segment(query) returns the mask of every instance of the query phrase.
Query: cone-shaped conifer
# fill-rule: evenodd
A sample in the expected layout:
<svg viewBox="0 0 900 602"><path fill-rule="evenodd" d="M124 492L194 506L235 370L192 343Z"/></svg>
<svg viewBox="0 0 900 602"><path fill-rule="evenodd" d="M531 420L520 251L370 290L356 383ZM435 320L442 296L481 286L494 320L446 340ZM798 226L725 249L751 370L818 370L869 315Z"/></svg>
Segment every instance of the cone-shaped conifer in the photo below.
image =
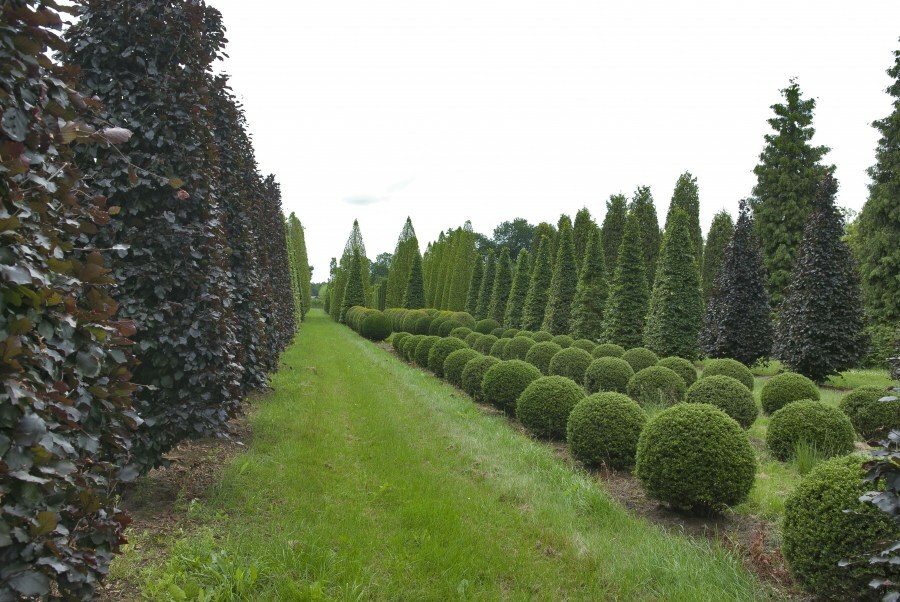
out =
<svg viewBox="0 0 900 602"><path fill-rule="evenodd" d="M489 250L486 258L482 280L479 290L478 299L475 316L479 320L485 319L490 305L491 295L493 291L493 285L496 272L496 258L493 249Z"/></svg>
<svg viewBox="0 0 900 602"><path fill-rule="evenodd" d="M497 262L493 288L489 305L487 317L496 320L500 325L504 323L505 312L512 285L513 273L513 267L510 256L508 247L503 247Z"/></svg>
<svg viewBox="0 0 900 602"><path fill-rule="evenodd" d="M715 215L712 222L704 249L701 277L701 281L704 303L704 307L708 305L714 289L715 283L726 249L732 238L734 231L734 223L730 214L726 211L722 210Z"/></svg>
<svg viewBox="0 0 900 602"><path fill-rule="evenodd" d="M466 299L465 307L465 311L474 316L477 312L479 293L481 289L481 284L483 279L484 263L483 258L476 256L474 263L472 273Z"/></svg>
<svg viewBox="0 0 900 602"><path fill-rule="evenodd" d="M618 255L627 218L627 200L625 195L617 194L611 196L606 205L607 209L603 222L601 232L601 238L608 278L611 280L614 274L617 263Z"/></svg>
<svg viewBox="0 0 900 602"><path fill-rule="evenodd" d="M550 250L552 243L548 236L543 236L539 245L537 256L532 269L528 293L526 297L522 325L523 329L533 331L540 330L542 325L546 310L549 292L553 276Z"/></svg>
<svg viewBox="0 0 900 602"><path fill-rule="evenodd" d="M574 253L573 233L571 222L567 216L563 216L559 223L559 229L556 260L553 276L551 282L550 294L542 328L556 335L569 333L571 308L578 282L578 275Z"/></svg>
<svg viewBox="0 0 900 602"><path fill-rule="evenodd" d="M520 329L522 325L522 319L524 311L525 301L528 291L530 280L530 257L527 249L522 249L519 254L516 264L515 274L513 278L511 289L504 317L503 323L506 328L513 328Z"/></svg>
<svg viewBox="0 0 900 602"><path fill-rule="evenodd" d="M632 212L627 220L618 257L616 270L604 313L604 340L629 349L643 345L643 333L649 298L642 247L639 219L636 213Z"/></svg>
<svg viewBox="0 0 900 602"><path fill-rule="evenodd" d="M421 309L425 307L425 296L423 275L422 268L422 260L418 253L412 254L412 262L402 303L402 307L409 309Z"/></svg>
<svg viewBox="0 0 900 602"><path fill-rule="evenodd" d="M700 211L699 190L696 178L689 172L684 172L679 178L676 184L666 218L667 231L675 208L679 207L688 215L688 224L691 240L694 247L698 269L702 264L703 240L700 222Z"/></svg>
<svg viewBox="0 0 900 602"><path fill-rule="evenodd" d="M604 255L599 228L594 227L588 240L585 256L572 308L571 332L569 334L576 339L586 339L597 341L602 334L604 308L608 296L607 277L604 260Z"/></svg>
<svg viewBox="0 0 900 602"><path fill-rule="evenodd" d="M636 191L631 203L630 212L637 216L640 230L641 245L645 266L645 276L648 287L652 288L655 278L658 257L661 244L661 234L656 209L650 188L646 186L639 186Z"/></svg>

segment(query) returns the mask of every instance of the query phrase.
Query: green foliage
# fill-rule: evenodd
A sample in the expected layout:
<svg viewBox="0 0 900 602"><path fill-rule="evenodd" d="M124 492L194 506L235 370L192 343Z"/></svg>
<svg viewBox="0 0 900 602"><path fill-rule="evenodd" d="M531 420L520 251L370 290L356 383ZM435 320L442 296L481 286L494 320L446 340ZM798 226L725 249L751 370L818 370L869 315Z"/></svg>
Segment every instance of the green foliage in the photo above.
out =
<svg viewBox="0 0 900 602"><path fill-rule="evenodd" d="M871 598L873 594L868 584L874 577L888 578L895 582L900 581L900 567L888 564L871 564L862 556L870 553L877 543L900 539L900 526L874 506L858 499L871 488L863 479L865 458L858 456L846 456L832 459L817 466L794 490L787 498L782 529L783 539L782 550L791 570L803 587L823 600L859 600ZM841 566L842 561L852 561L848 566Z"/></svg>
<svg viewBox="0 0 900 602"><path fill-rule="evenodd" d="M525 357L525 361L535 366L544 374L549 374L549 369L550 363L553 357L563 349L559 345L550 341L538 342L529 349Z"/></svg>
<svg viewBox="0 0 900 602"><path fill-rule="evenodd" d="M567 216L563 216L560 221L556 256L553 275L551 281L550 292L542 328L558 335L569 332L572 305L578 281L578 271L573 241L572 225Z"/></svg>
<svg viewBox="0 0 900 602"><path fill-rule="evenodd" d="M471 347L475 349L475 344L478 340L486 335L474 331L466 335L463 340Z"/></svg>
<svg viewBox="0 0 900 602"><path fill-rule="evenodd" d="M766 434L766 444L774 458L784 461L791 459L798 444L803 443L812 447L824 458L848 453L854 450L855 433L849 418L839 409L821 402L808 399L803 399L789 403L773 413Z"/></svg>
<svg viewBox="0 0 900 602"><path fill-rule="evenodd" d="M643 255L639 221L637 215L632 211L627 220L608 299L604 310L603 337L606 341L628 347L635 347L643 344L644 323L649 301L645 263Z"/></svg>
<svg viewBox="0 0 900 602"><path fill-rule="evenodd" d="M826 172L833 172L834 166L824 166L819 162L830 149L824 146L812 146L810 142L815 132L812 124L815 99L803 100L799 85L792 79L788 87L780 91L786 103L771 105L775 115L767 121L775 132L765 135L766 144L760 156L760 163L753 169L758 179L753 191L753 211L768 277L768 289L774 305L780 305L791 276L807 218L812 209L817 185Z"/></svg>
<svg viewBox="0 0 900 602"><path fill-rule="evenodd" d="M773 414L778 410L793 402L804 399L811 400L820 400L820 391L813 381L802 375L790 372L784 372L773 377L766 381L761 390L760 399L763 410L768 414ZM704 371L703 377L707 375L708 366Z"/></svg>
<svg viewBox="0 0 900 602"><path fill-rule="evenodd" d="M488 316L499 324L503 323L511 290L513 278L513 266L510 257L508 248L503 247L497 262L496 271L490 301L487 312Z"/></svg>
<svg viewBox="0 0 900 602"><path fill-rule="evenodd" d="M608 295L607 275L599 229L595 227L589 233L575 296L572 304L571 335L576 338L587 339L593 341L599 339L603 331L603 314Z"/></svg>
<svg viewBox="0 0 900 602"><path fill-rule="evenodd" d="M641 433L637 448L635 473L649 497L665 502L675 507L702 512L715 511L737 504L746 499L754 483L756 467L756 457L747 435L735 421L719 409L706 404L678 404L659 413L651 418Z"/></svg>
<svg viewBox="0 0 900 602"><path fill-rule="evenodd" d="M536 256L536 260L532 270L528 292L526 296L521 328L528 330L538 330L542 326L546 310L553 274L553 262L551 258L551 239L543 237L540 241Z"/></svg>
<svg viewBox="0 0 900 602"><path fill-rule="evenodd" d="M530 338L523 336L516 336L511 339L506 348L506 355L507 359L514 359L525 360L528 352L536 343Z"/></svg>
<svg viewBox="0 0 900 602"><path fill-rule="evenodd" d="M431 350L437 342L443 340L440 337L427 335L428 336L423 336L416 346L415 352L413 357L415 364L421 368L428 368L428 361Z"/></svg>
<svg viewBox="0 0 900 602"><path fill-rule="evenodd" d="M714 375L699 380L688 388L685 401L689 403L703 403L716 406L738 422L742 428L749 429L757 418L759 411L752 393L742 383L731 377L723 375Z"/></svg>
<svg viewBox="0 0 900 602"><path fill-rule="evenodd" d="M540 245L543 237L546 236L549 242L548 250L551 263L551 274L552 272L552 263L555 255L557 232L554 226L546 222L540 222L535 230L530 253L532 257L538 257Z"/></svg>
<svg viewBox="0 0 900 602"><path fill-rule="evenodd" d="M515 405L516 416L520 423L535 436L551 439L565 439L569 416L574 407L585 398L585 392L578 384L563 376L548 376L540 377L539 373L521 392ZM537 371L532 365L522 363L531 369Z"/></svg>
<svg viewBox="0 0 900 602"><path fill-rule="evenodd" d="M491 334L495 330L500 327L498 322L492 319L484 319L477 322L475 326L475 331L484 334Z"/></svg>
<svg viewBox="0 0 900 602"><path fill-rule="evenodd" d="M401 343L406 337L411 336L410 333L404 332L395 332L391 338L391 344L394 350L399 353L401 350Z"/></svg>
<svg viewBox="0 0 900 602"><path fill-rule="evenodd" d="M510 338L510 339L514 337L519 333L518 329L512 328L508 328L503 331L503 334L501 338Z"/></svg>
<svg viewBox="0 0 900 602"><path fill-rule="evenodd" d="M491 347L489 354L490 355L499 359L506 359L506 348L509 342L509 339L498 338Z"/></svg>
<svg viewBox="0 0 900 602"><path fill-rule="evenodd" d="M511 257L520 255L523 250L527 251L531 244L536 231L536 227L531 225L528 221L522 218L516 218L511 221L505 221L495 227L492 233L493 241L497 248L508 247Z"/></svg>
<svg viewBox="0 0 900 602"><path fill-rule="evenodd" d="M414 255L419 257L421 272L421 255L418 242L411 218L408 216L400 234L392 256L386 283L386 303L388 307L410 307L404 303L404 298L410 282L409 274L412 267ZM421 284L424 298L424 281L420 275ZM424 299L422 304L413 307L425 307Z"/></svg>
<svg viewBox="0 0 900 602"><path fill-rule="evenodd" d="M639 225L642 254L645 266L645 275L648 288L652 289L656 278L657 262L661 246L662 238L655 206L650 188L646 186L639 186L636 190L629 207L630 215L634 215Z"/></svg>
<svg viewBox="0 0 900 602"><path fill-rule="evenodd" d="M658 356L652 351L644 347L635 347L622 353L621 358L630 364L633 370L637 372L645 368L653 366L657 364L659 360Z"/></svg>
<svg viewBox="0 0 900 602"><path fill-rule="evenodd" d="M453 331L459 328L465 328L460 326L460 323L453 319L449 319L440 324L438 332L438 336L445 337L449 337Z"/></svg>
<svg viewBox="0 0 900 602"><path fill-rule="evenodd" d="M585 372L594 359L590 354L582 349L574 347L564 348L551 358L548 368L548 374L567 377L580 384L584 382Z"/></svg>
<svg viewBox="0 0 900 602"><path fill-rule="evenodd" d="M626 393L628 384L635 372L629 363L619 357L598 357L592 361L585 372L584 385L589 393L608 392Z"/></svg>
<svg viewBox="0 0 900 602"><path fill-rule="evenodd" d="M522 249L519 253L515 271L503 321L506 326L510 328L518 328L522 326L523 317L526 297L528 293L531 266L530 263L530 255L526 249Z"/></svg>
<svg viewBox="0 0 900 602"><path fill-rule="evenodd" d="M443 367L443 374L445 379L452 384L458 387L462 387L462 376L464 368L469 361L482 355L475 350L467 347L463 347L452 352L446 357Z"/></svg>
<svg viewBox="0 0 900 602"><path fill-rule="evenodd" d="M701 277L704 305L708 305L713 294L714 287L725 255L725 251L733 236L735 227L731 216L726 210L720 210L713 218L707 237L703 252Z"/></svg>
<svg viewBox="0 0 900 602"><path fill-rule="evenodd" d="M606 357L616 357L620 358L625 353L625 349L619 345L612 343L601 343L594 348L592 354L595 358Z"/></svg>
<svg viewBox="0 0 900 602"><path fill-rule="evenodd" d="M473 267L465 303L464 310L473 316L477 314L479 295L484 274L484 264L482 260L476 257L473 263Z"/></svg>
<svg viewBox="0 0 900 602"><path fill-rule="evenodd" d="M476 401L481 401L483 397L482 384L485 373L493 366L501 362L498 358L485 355L480 355L467 362L462 372L461 379L462 389Z"/></svg>
<svg viewBox="0 0 900 602"><path fill-rule="evenodd" d="M700 211L699 190L696 177L686 171L678 177L667 214L665 228L668 232L675 213L677 209L681 209L687 216L687 224L690 240L694 249L696 264L699 269L702 264L703 243L702 230L700 224Z"/></svg>
<svg viewBox="0 0 900 602"><path fill-rule="evenodd" d="M687 214L676 206L671 213L663 243L644 333L645 344L660 355L672 355L696 360L700 353L699 336L703 319L703 312L698 269L696 259L697 250L691 238Z"/></svg>
<svg viewBox="0 0 900 602"><path fill-rule="evenodd" d="M344 322L346 310L354 305L364 305L367 297L369 278L369 271L364 244L358 221L354 220L351 232L348 238L340 261L337 265L330 286L332 298L330 310L331 317L336 321ZM351 305L345 306L346 289L351 280L355 289L351 297ZM354 262L354 257L359 257L358 270L351 267ZM361 283L362 292L358 291Z"/></svg>
<svg viewBox="0 0 900 602"><path fill-rule="evenodd" d="M647 414L640 406L627 396L617 392L603 392L594 394L578 402L570 413L567 425L567 438L570 452L574 458L588 465L605 465L617 470L628 469L634 465L637 446L640 434L647 421Z"/></svg>
<svg viewBox="0 0 900 602"><path fill-rule="evenodd" d="M839 407L848 417L859 435L867 441L876 441L887 436L891 430L900 430L900 399L895 398L889 401L879 401L883 398L890 396L883 388L875 386L862 386L845 395L839 403Z"/></svg>
<svg viewBox="0 0 900 602"><path fill-rule="evenodd" d="M752 392L755 382L753 374L747 366L736 360L728 358L721 358L708 361L702 371L701 378L704 378L716 375L723 375L732 377L740 382Z"/></svg>
<svg viewBox="0 0 900 602"><path fill-rule="evenodd" d="M454 337L448 337L441 339L434 344L429 352L428 361L428 369L439 377L444 377L444 363L448 356L453 352L458 350L467 348L467 345L459 339Z"/></svg>
<svg viewBox="0 0 900 602"><path fill-rule="evenodd" d="M312 306L311 283L311 267L308 261L308 255L305 240L304 226L292 211L288 218L288 243L294 259L294 268L296 272L296 283L298 290L300 319L304 319ZM224 159L224 155L220 155L220 159Z"/></svg>
<svg viewBox="0 0 900 602"><path fill-rule="evenodd" d="M430 332L430 328L433 318L427 315L426 316L419 318L416 322L414 329L417 335L418 334L428 335Z"/></svg>
<svg viewBox="0 0 900 602"><path fill-rule="evenodd" d="M568 335L563 334L554 336L549 340L559 345L564 349L571 347L574 343L574 339Z"/></svg>
<svg viewBox="0 0 900 602"><path fill-rule="evenodd" d="M628 382L627 393L631 398L643 405L650 405L661 404L670 405L678 403L684 400L686 393L685 381L673 370L660 366L652 366L637 371Z"/></svg>
<svg viewBox="0 0 900 602"><path fill-rule="evenodd" d="M352 307L366 305L365 285L365 281L368 277L368 270L358 250L354 250L351 261L349 265L347 281L344 290L343 299L341 305L339 320L346 323L346 315L348 310Z"/></svg>
<svg viewBox="0 0 900 602"><path fill-rule="evenodd" d="M359 334L365 338L374 341L381 341L387 338L392 333L390 322L381 311L371 310L363 319L359 328Z"/></svg>
<svg viewBox="0 0 900 602"><path fill-rule="evenodd" d="M457 231L454 257L452 266L448 275L449 283L447 287L446 301L443 305L444 308L457 312L466 309L466 303L471 276L477 257L475 238L471 223L467 221L461 229Z"/></svg>
<svg viewBox="0 0 900 602"><path fill-rule="evenodd" d="M419 334L417 331L417 326L420 320L424 318L428 318L428 316L423 310L412 310L403 315L399 330L409 332L415 334Z"/></svg>
<svg viewBox="0 0 900 602"><path fill-rule="evenodd" d="M403 356L406 360L410 362L414 360L415 351L419 343L425 335L419 335L415 334L405 337L399 344L399 346Z"/></svg>
<svg viewBox="0 0 900 602"><path fill-rule="evenodd" d="M485 262L482 279L478 295L478 300L476 310L473 314L477 319L482 320L488 318L488 314L496 273L496 258L493 250L489 250Z"/></svg>
<svg viewBox="0 0 900 602"><path fill-rule="evenodd" d="M533 381L541 377L541 373L532 365L520 360L506 360L493 365L484 374L482 385L482 393L486 402L509 414L515 413L516 401L529 384Z"/></svg>
<svg viewBox="0 0 900 602"><path fill-rule="evenodd" d="M419 309L425 307L425 293L421 258L418 252L418 245L414 238L415 244L415 252L412 256L405 289L402 298L402 307L412 309Z"/></svg>
<svg viewBox="0 0 900 602"><path fill-rule="evenodd" d="M532 339L537 342L542 342L551 341L554 337L551 332L541 330L541 331L534 332L531 336Z"/></svg>
<svg viewBox="0 0 900 602"><path fill-rule="evenodd" d="M597 347L597 344L590 340L586 339L578 339L573 342L572 346L582 349L590 353Z"/></svg>
<svg viewBox="0 0 900 602"><path fill-rule="evenodd" d="M469 328L464 326L459 326L450 331L449 336L458 338L465 341L470 334L475 332Z"/></svg>
<svg viewBox="0 0 900 602"><path fill-rule="evenodd" d="M499 340L499 338L503 338L504 330L502 326L501 326L491 330L490 334L497 337Z"/></svg>
<svg viewBox="0 0 900 602"><path fill-rule="evenodd" d="M470 313L462 311L456 311L451 314L452 319L458 322L463 326L472 329L474 329L476 325L476 320Z"/></svg>
<svg viewBox="0 0 900 602"><path fill-rule="evenodd" d="M627 219L627 200L625 195L617 194L610 197L606 202L607 209L601 229L601 239L605 264L608 278L612 279L616 271L619 253L623 238Z"/></svg>
<svg viewBox="0 0 900 602"><path fill-rule="evenodd" d="M490 352L494 344L499 340L496 336L483 334L470 346L473 348L486 355L490 354Z"/></svg>
<svg viewBox="0 0 900 602"><path fill-rule="evenodd" d="M682 377L687 387L693 386L697 379L697 372L692 362L680 357L670 356L657 361L657 365L665 367L672 370Z"/></svg>
<svg viewBox="0 0 900 602"><path fill-rule="evenodd" d="M587 254L588 244L593 232L598 231L598 227L587 208L584 207L577 212L572 228L573 236L573 247L576 266L576 274L580 274ZM602 251L600 253L602 257Z"/></svg>
<svg viewBox="0 0 900 602"><path fill-rule="evenodd" d="M812 213L807 222L794 267L780 312L774 347L774 355L790 369L821 383L828 376L856 366L865 353L866 343L863 333L863 312L856 266L848 245L844 240L844 222L834 202L838 182L828 173L818 185ZM827 282L827 292L823 295L823 282Z"/></svg>

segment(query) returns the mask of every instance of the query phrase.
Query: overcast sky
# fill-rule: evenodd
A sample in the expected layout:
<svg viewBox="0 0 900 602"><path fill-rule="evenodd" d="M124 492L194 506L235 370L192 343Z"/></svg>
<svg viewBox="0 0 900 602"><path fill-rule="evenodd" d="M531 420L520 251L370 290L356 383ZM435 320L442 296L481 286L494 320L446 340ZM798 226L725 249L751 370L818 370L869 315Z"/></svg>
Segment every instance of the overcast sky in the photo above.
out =
<svg viewBox="0 0 900 602"><path fill-rule="evenodd" d="M600 223L608 195L650 185L662 221L678 175L687 169L699 178L703 232L719 208L736 214L738 200L750 194L771 108L792 76L807 96L817 98L815 143L829 146L841 185L839 204L858 211L864 202L878 134L869 124L891 112L886 71L900 42L900 1L615 2L376 1L284 1L208 0L223 12L230 43L225 68L245 106L261 170L275 173L282 186L285 212L295 211L304 225L314 281L327 279L329 258L340 255L354 218L359 218L369 257L392 250L407 214L412 217L422 248L442 230L471 220L475 229L488 235L498 223L521 216L536 224L586 206Z"/></svg>

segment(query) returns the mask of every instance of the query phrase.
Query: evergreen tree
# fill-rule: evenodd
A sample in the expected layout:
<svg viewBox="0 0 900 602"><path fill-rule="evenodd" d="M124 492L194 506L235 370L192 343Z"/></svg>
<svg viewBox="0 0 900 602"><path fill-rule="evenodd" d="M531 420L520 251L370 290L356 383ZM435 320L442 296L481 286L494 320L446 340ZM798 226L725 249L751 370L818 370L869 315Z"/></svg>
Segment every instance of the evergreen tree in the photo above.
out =
<svg viewBox="0 0 900 602"><path fill-rule="evenodd" d="M531 225L528 221L522 218L516 218L511 221L505 221L495 227L492 234L493 242L497 248L507 246L510 250L510 257L517 256L521 250L529 248L534 238L536 230L536 226Z"/></svg>
<svg viewBox="0 0 900 602"><path fill-rule="evenodd" d="M492 249L488 251L481 284L479 290L478 300L475 317L479 320L487 318L496 271L496 257Z"/></svg>
<svg viewBox="0 0 900 602"><path fill-rule="evenodd" d="M426 281L426 301L428 307L435 307L436 303L436 296L443 255L446 245L446 235L441 231L437 240L432 245L429 261L429 272Z"/></svg>
<svg viewBox="0 0 900 602"><path fill-rule="evenodd" d="M339 319L342 322L346 322L346 314L348 309L357 306L366 306L367 302L364 283L364 279L368 275L364 273L367 269L357 248L352 251L352 258L348 270L348 277L344 292Z"/></svg>
<svg viewBox="0 0 900 602"><path fill-rule="evenodd" d="M447 309L453 311L463 311L466 306L468 288L471 280L473 268L477 255L475 244L475 235L470 221L466 221L461 231L452 269Z"/></svg>
<svg viewBox="0 0 900 602"><path fill-rule="evenodd" d="M795 265L780 313L774 348L775 355L790 369L821 383L827 376L854 367L865 352L866 341L862 334L863 320L858 273L848 245L844 240L844 222L834 202L838 182L828 173L818 187L812 213L806 225Z"/></svg>
<svg viewBox="0 0 900 602"><path fill-rule="evenodd" d="M553 276L551 282L550 294L542 327L556 335L561 334L568 334L570 324L571 308L578 282L578 273L575 257L572 226L568 216L564 216L560 219L556 258Z"/></svg>
<svg viewBox="0 0 900 602"><path fill-rule="evenodd" d="M667 231L675 208L679 207L688 215L688 225L692 243L695 249L696 260L698 268L702 265L703 240L700 222L700 211L699 190L696 177L686 170L678 179L668 211L666 221Z"/></svg>
<svg viewBox="0 0 900 602"><path fill-rule="evenodd" d="M531 331L535 331L541 328L545 315L553 273L553 266L550 252L552 241L545 235L541 240L532 270L528 292L526 297L522 323L522 328Z"/></svg>
<svg viewBox="0 0 900 602"><path fill-rule="evenodd" d="M311 306L311 274L305 242L304 228L293 212L289 216L287 221L289 246L292 254L295 273L295 279L299 301L300 317L304 319Z"/></svg>
<svg viewBox="0 0 900 602"><path fill-rule="evenodd" d="M760 156L760 163L753 169L758 179L753 191L752 205L764 260L768 273L768 287L773 303L777 306L781 303L786 288L791 279L791 274L806 221L814 201L817 185L826 172L833 172L833 166L824 166L819 162L830 149L825 146L812 146L810 142L815 132L812 126L815 99L804 100L797 81L791 80L789 86L781 91L786 103L771 106L776 115L767 122L776 132L765 136L765 146Z"/></svg>
<svg viewBox="0 0 900 602"><path fill-rule="evenodd" d="M588 239L585 256L572 308L571 332L569 334L575 339L585 338L596 342L601 337L603 328L603 314L608 295L607 277L604 259L604 255L599 228L594 227Z"/></svg>
<svg viewBox="0 0 900 602"><path fill-rule="evenodd" d="M465 307L465 311L474 316L477 312L478 302L484 270L484 260L480 257L476 255L473 266L472 273L466 299Z"/></svg>
<svg viewBox="0 0 900 602"><path fill-rule="evenodd" d="M655 206L650 188L646 186L638 186L631 203L630 212L637 216L640 231L641 247L645 264L645 276L648 287L652 288L655 278L657 266L657 262L661 244L661 234Z"/></svg>
<svg viewBox="0 0 900 602"><path fill-rule="evenodd" d="M500 325L504 323L505 312L511 289L513 276L513 268L508 247L503 247L497 262L493 288L489 305L487 317L496 320Z"/></svg>
<svg viewBox="0 0 900 602"><path fill-rule="evenodd" d="M635 212L631 212L627 219L619 252L616 269L606 306L604 310L603 337L605 341L623 346L627 349L643 345L643 333L649 298L646 275L646 264L643 256L639 217Z"/></svg>
<svg viewBox="0 0 900 602"><path fill-rule="evenodd" d="M531 250L531 256L537 258L539 253L540 246L542 238L546 236L549 242L548 252L553 253L556 243L557 231L554 226L546 222L540 222L536 228ZM552 268L552 262L555 261L555 254L551 254L551 270ZM535 263L532 268L537 264Z"/></svg>
<svg viewBox="0 0 900 602"><path fill-rule="evenodd" d="M703 321L703 311L695 244L691 230L692 217L676 205L670 215L662 246L656 280L651 297L644 335L645 345L662 357L673 356L694 360L699 356L700 346L699 336Z"/></svg>
<svg viewBox="0 0 900 602"><path fill-rule="evenodd" d="M734 234L734 223L730 214L723 209L715 215L712 222L704 249L701 278L704 303L705 307L710 301L725 251Z"/></svg>
<svg viewBox="0 0 900 602"><path fill-rule="evenodd" d="M386 286L386 307L402 307L403 300L409 278L409 273L412 266L413 255L420 255L418 240L411 220L408 216L398 239L391 261Z"/></svg>
<svg viewBox="0 0 900 602"><path fill-rule="evenodd" d="M521 328L526 296L527 297L530 279L530 257L527 249L523 249L519 252L514 276L503 322L506 328Z"/></svg>
<svg viewBox="0 0 900 602"><path fill-rule="evenodd" d="M582 266L584 261L587 245L593 231L597 226L592 217L588 209L583 207L576 214L573 226L573 231L574 253L577 273L581 273Z"/></svg>
<svg viewBox="0 0 900 602"><path fill-rule="evenodd" d="M732 358L749 366L769 356L772 347L773 329L766 273L749 203L741 200L739 217L731 239L724 252L706 310L703 337L704 352L712 358ZM706 249L705 258L710 259L710 248ZM711 230L708 244L712 243L713 235Z"/></svg>
<svg viewBox="0 0 900 602"><path fill-rule="evenodd" d="M343 322L343 316L345 312L344 300L347 286L351 279L359 278L362 288L362 305L368 297L369 281L369 271L365 248L358 220L354 220L352 229L347 241L340 261L335 272L331 287L331 295L330 314L335 321ZM352 266L355 255L359 255L360 272L356 272ZM357 294L354 290L352 299L357 300Z"/></svg>
<svg viewBox="0 0 900 602"><path fill-rule="evenodd" d="M401 307L409 309L420 309L425 308L426 302L421 258L417 252L412 257L412 262Z"/></svg>
<svg viewBox="0 0 900 602"><path fill-rule="evenodd" d="M603 222L601 232L601 238L608 278L612 278L616 268L618 255L627 218L627 200L625 195L617 194L611 196L606 205L607 209Z"/></svg>
<svg viewBox="0 0 900 602"><path fill-rule="evenodd" d="M444 310L446 309L449 301L449 288L453 264L461 233L461 228L456 230L448 230L447 240L445 249L441 256L441 261L438 273L437 282L437 289L435 293L434 308Z"/></svg>

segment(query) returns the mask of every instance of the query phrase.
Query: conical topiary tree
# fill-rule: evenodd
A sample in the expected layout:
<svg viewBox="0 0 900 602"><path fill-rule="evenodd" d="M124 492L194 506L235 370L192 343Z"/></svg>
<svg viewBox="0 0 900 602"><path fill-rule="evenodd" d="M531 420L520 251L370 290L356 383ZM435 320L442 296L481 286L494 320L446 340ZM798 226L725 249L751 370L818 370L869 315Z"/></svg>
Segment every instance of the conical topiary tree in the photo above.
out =
<svg viewBox="0 0 900 602"><path fill-rule="evenodd" d="M800 373L817 382L821 382L828 376L855 366L864 353L866 342L862 334L863 320L858 273L848 245L844 240L844 222L834 202L838 182L828 173L819 184L812 213L806 225L794 269L779 316L773 353L791 370Z"/></svg>
<svg viewBox="0 0 900 602"><path fill-rule="evenodd" d="M409 309L420 309L425 308L426 303L422 267L422 260L419 253L412 254L412 261L402 302L402 307Z"/></svg>
<svg viewBox="0 0 900 602"><path fill-rule="evenodd" d="M578 274L574 252L573 233L571 223L566 215L559 223L559 229L556 260L551 284L549 297L542 328L551 332L556 335L563 334L568 334L570 324L571 308L578 281Z"/></svg>
<svg viewBox="0 0 900 602"><path fill-rule="evenodd" d="M490 301L493 290L493 285L496 272L496 257L492 249L487 252L482 280L479 290L478 299L475 316L477 320L485 319L490 305Z"/></svg>
<svg viewBox="0 0 900 602"><path fill-rule="evenodd" d="M730 214L726 211L722 210L715 215L712 222L704 249L701 277L704 305L708 305L711 297L719 270L722 263L725 251L732 238L734 231L734 223Z"/></svg>
<svg viewBox="0 0 900 602"><path fill-rule="evenodd" d="M691 229L691 217L676 204L670 215L657 268L657 276L651 297L644 335L645 345L662 357L674 356L692 360L699 356L700 348L699 336L703 322L703 312L695 243Z"/></svg>
<svg viewBox="0 0 900 602"><path fill-rule="evenodd" d="M748 201L741 201L739 217L731 240L725 250L718 273L706 311L702 338L704 353L713 358L731 358L749 366L769 356L772 347L773 329L766 274L755 228ZM709 258L710 254L708 250L705 257Z"/></svg>
<svg viewBox="0 0 900 602"><path fill-rule="evenodd" d="M506 328L521 328L526 296L527 297L530 280L530 256L527 249L522 249L519 254L505 313L503 323Z"/></svg>
<svg viewBox="0 0 900 602"><path fill-rule="evenodd" d="M555 254L552 252L556 245L557 230L554 226L546 222L541 222L536 227L530 255L534 258L538 257L540 245L543 237L546 236L550 245L547 250L550 252L551 264L551 271L555 260ZM533 269L536 264L532 264Z"/></svg>
<svg viewBox="0 0 900 602"><path fill-rule="evenodd" d="M544 236L541 240L532 270L528 293L526 297L522 325L523 329L534 331L541 329L546 311L550 288L553 276L550 249L552 243L548 237Z"/></svg>
<svg viewBox="0 0 900 602"><path fill-rule="evenodd" d="M411 220L408 216L398 239L391 261L386 284L386 307L403 307L403 301L409 279L409 274L413 260L413 255L420 255L416 234Z"/></svg>
<svg viewBox="0 0 900 602"><path fill-rule="evenodd" d="M573 234L574 254L576 266L576 272L580 274L584 260L588 242L592 232L597 226L587 208L585 206L577 212L573 225Z"/></svg>
<svg viewBox="0 0 900 602"><path fill-rule="evenodd" d="M578 285L572 307L571 330L570 335L576 339L588 339L596 342L602 335L604 307L608 296L607 277L604 260L604 255L599 228L595 227L591 233L587 244L584 263L580 275Z"/></svg>
<svg viewBox="0 0 900 602"><path fill-rule="evenodd" d="M645 275L648 286L652 288L655 278L658 257L661 244L661 234L655 206L650 188L646 186L638 186L631 203L630 212L636 215L639 225L641 241L641 247L645 264Z"/></svg>
<svg viewBox="0 0 900 602"><path fill-rule="evenodd" d="M642 346L644 325L649 299L638 216L632 212L627 220L618 257L616 270L604 312L603 337L606 342L617 344L627 349Z"/></svg>
<svg viewBox="0 0 900 602"><path fill-rule="evenodd" d="M448 298L447 309L453 311L462 311L466 308L467 295L477 254L476 245L476 238L470 221L466 221L459 234L459 242L457 246L450 278L451 278Z"/></svg>
<svg viewBox="0 0 900 602"><path fill-rule="evenodd" d="M434 307L439 301L436 297L440 272L444 253L447 246L447 238L444 232L440 232L438 239L431 246L425 273L426 303L428 307ZM423 262L423 270L425 270L426 266Z"/></svg>
<svg viewBox="0 0 900 602"><path fill-rule="evenodd" d="M352 251L352 258L349 265L347 282L344 291L339 320L346 323L346 314L349 309L355 306L366 306L367 298L365 291L364 278L368 277L364 271L368 271L357 248Z"/></svg>
<svg viewBox="0 0 900 602"><path fill-rule="evenodd" d="M513 272L513 268L508 247L502 247L497 263L493 288L487 314L487 317L495 320L499 323L503 325L506 308L512 286Z"/></svg>
<svg viewBox="0 0 900 602"><path fill-rule="evenodd" d="M667 231L675 208L679 207L688 215L688 226L692 243L694 247L698 269L702 264L703 243L702 230L700 224L700 211L699 190L696 177L686 170L678 179L673 194L666 218L666 227Z"/></svg>
<svg viewBox="0 0 900 602"><path fill-rule="evenodd" d="M622 194L611 195L607 203L607 209L601 229L601 239L603 247L604 259L609 280L614 274L628 213L626 196Z"/></svg>
<svg viewBox="0 0 900 602"><path fill-rule="evenodd" d="M469 284L465 305L465 311L474 316L477 312L479 294L481 289L481 285L483 278L484 264L484 260L476 255Z"/></svg>

